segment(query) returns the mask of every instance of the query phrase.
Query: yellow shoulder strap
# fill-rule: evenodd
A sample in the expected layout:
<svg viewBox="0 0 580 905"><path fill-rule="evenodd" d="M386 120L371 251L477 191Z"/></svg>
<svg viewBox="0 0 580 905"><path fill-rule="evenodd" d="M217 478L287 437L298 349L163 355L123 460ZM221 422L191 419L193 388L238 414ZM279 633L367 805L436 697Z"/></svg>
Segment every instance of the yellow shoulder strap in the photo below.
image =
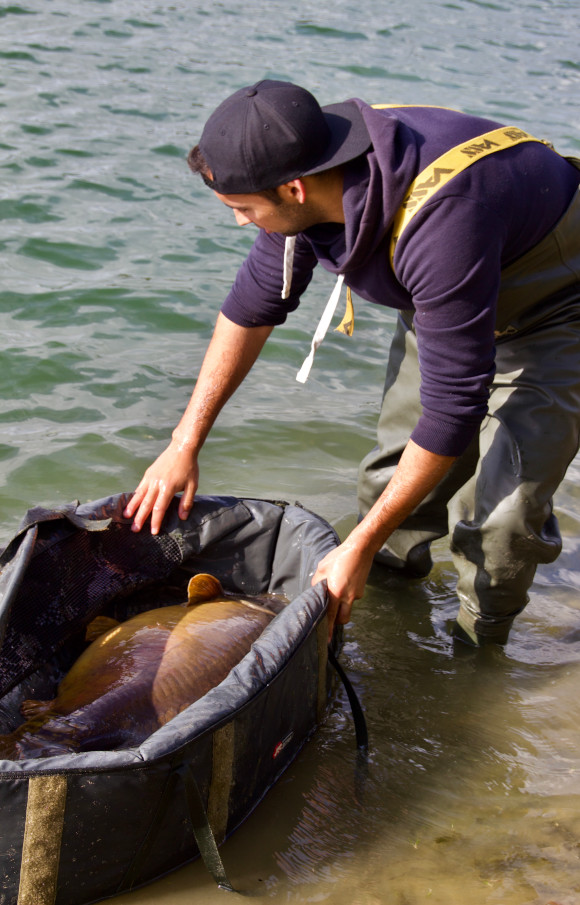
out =
<svg viewBox="0 0 580 905"><path fill-rule="evenodd" d="M505 126L488 132L452 148L435 160L418 175L409 187L402 203L394 217L389 254L392 267L396 245L403 231L418 211L444 186L454 177L477 161L491 154L524 142L538 142L547 143L530 135L517 127Z"/></svg>
<svg viewBox="0 0 580 905"><path fill-rule="evenodd" d="M419 174L409 187L403 201L394 218L389 251L390 262L392 268L396 245L403 231L417 212L431 199L438 190L444 186L455 176L480 159L493 153L524 142L540 142L549 145L549 142L536 138L515 126L505 126L488 132L450 149L434 161ZM350 287L347 291L346 312L340 324L335 329L350 336L354 328L354 311ZM373 109L393 109L419 105L389 104L373 104ZM441 106L435 109L449 109Z"/></svg>

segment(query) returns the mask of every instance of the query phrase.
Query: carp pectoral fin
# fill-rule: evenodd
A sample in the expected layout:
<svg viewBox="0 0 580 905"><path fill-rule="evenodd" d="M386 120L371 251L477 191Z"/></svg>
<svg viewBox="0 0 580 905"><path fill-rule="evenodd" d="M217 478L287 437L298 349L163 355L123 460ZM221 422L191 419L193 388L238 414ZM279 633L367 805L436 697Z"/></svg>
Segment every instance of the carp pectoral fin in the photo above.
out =
<svg viewBox="0 0 580 905"><path fill-rule="evenodd" d="M27 720L29 720L50 710L53 701L26 700L21 702L19 709L23 717Z"/></svg>
<svg viewBox="0 0 580 905"><path fill-rule="evenodd" d="M85 636L86 641L92 642L103 635L110 630L120 625L119 621L109 617L103 616L98 616L87 625Z"/></svg>
<svg viewBox="0 0 580 905"><path fill-rule="evenodd" d="M188 598L187 605L190 606L211 600L224 595L224 591L220 582L216 577L206 573L199 573L190 579L188 586Z"/></svg>

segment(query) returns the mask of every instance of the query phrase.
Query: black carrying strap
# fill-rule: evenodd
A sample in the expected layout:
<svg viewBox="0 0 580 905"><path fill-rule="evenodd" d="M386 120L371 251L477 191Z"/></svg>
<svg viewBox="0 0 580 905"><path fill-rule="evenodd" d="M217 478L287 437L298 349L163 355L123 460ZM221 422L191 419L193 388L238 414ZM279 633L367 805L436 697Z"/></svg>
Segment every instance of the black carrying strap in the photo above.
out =
<svg viewBox="0 0 580 905"><path fill-rule="evenodd" d="M211 828L201 796L190 765L184 763L177 769L184 783L194 835L204 864L219 888L234 892L241 892L234 888L228 879L218 849L214 834Z"/></svg>
<svg viewBox="0 0 580 905"><path fill-rule="evenodd" d="M357 748L363 752L368 751L368 732L366 722L362 708L355 691L349 679L339 663L330 646L328 647L328 657L329 661L337 673L342 682L348 697L352 712L355 729Z"/></svg>

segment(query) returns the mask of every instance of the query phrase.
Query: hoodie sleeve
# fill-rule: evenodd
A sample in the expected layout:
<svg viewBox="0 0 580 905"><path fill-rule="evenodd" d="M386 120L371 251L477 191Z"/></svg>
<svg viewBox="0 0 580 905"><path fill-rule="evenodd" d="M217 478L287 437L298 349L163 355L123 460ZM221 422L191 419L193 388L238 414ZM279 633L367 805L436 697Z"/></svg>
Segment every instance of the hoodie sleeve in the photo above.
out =
<svg viewBox="0 0 580 905"><path fill-rule="evenodd" d="M434 453L456 456L465 451L487 411L488 389L495 372L495 345L494 330L500 282L502 248L505 242L505 225L495 211L464 197L449 196L442 201L435 202L416 218L415 228L397 250L395 265L400 280L411 295L415 309L414 325L416 330L421 378L421 402L423 411L411 438L420 446ZM421 220L428 223L429 242L425 241Z"/></svg>
<svg viewBox="0 0 580 905"><path fill-rule="evenodd" d="M282 299L285 236L274 233L269 234L261 228L252 248L238 271L233 285L221 308L222 313L230 320L243 327L278 325L284 323L288 314L298 307L301 296L311 281L314 267L317 260L310 244L301 234L297 237L290 294L288 298Z"/></svg>

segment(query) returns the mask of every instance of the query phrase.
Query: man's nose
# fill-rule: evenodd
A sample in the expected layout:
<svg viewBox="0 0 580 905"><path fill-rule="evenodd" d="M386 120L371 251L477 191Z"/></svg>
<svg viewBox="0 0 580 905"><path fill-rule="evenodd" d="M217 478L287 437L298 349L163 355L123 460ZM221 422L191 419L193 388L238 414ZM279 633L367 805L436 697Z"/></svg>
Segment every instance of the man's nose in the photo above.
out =
<svg viewBox="0 0 580 905"><path fill-rule="evenodd" d="M243 226L251 223L252 221L244 214L238 210L234 208L234 214L236 221L239 226Z"/></svg>

